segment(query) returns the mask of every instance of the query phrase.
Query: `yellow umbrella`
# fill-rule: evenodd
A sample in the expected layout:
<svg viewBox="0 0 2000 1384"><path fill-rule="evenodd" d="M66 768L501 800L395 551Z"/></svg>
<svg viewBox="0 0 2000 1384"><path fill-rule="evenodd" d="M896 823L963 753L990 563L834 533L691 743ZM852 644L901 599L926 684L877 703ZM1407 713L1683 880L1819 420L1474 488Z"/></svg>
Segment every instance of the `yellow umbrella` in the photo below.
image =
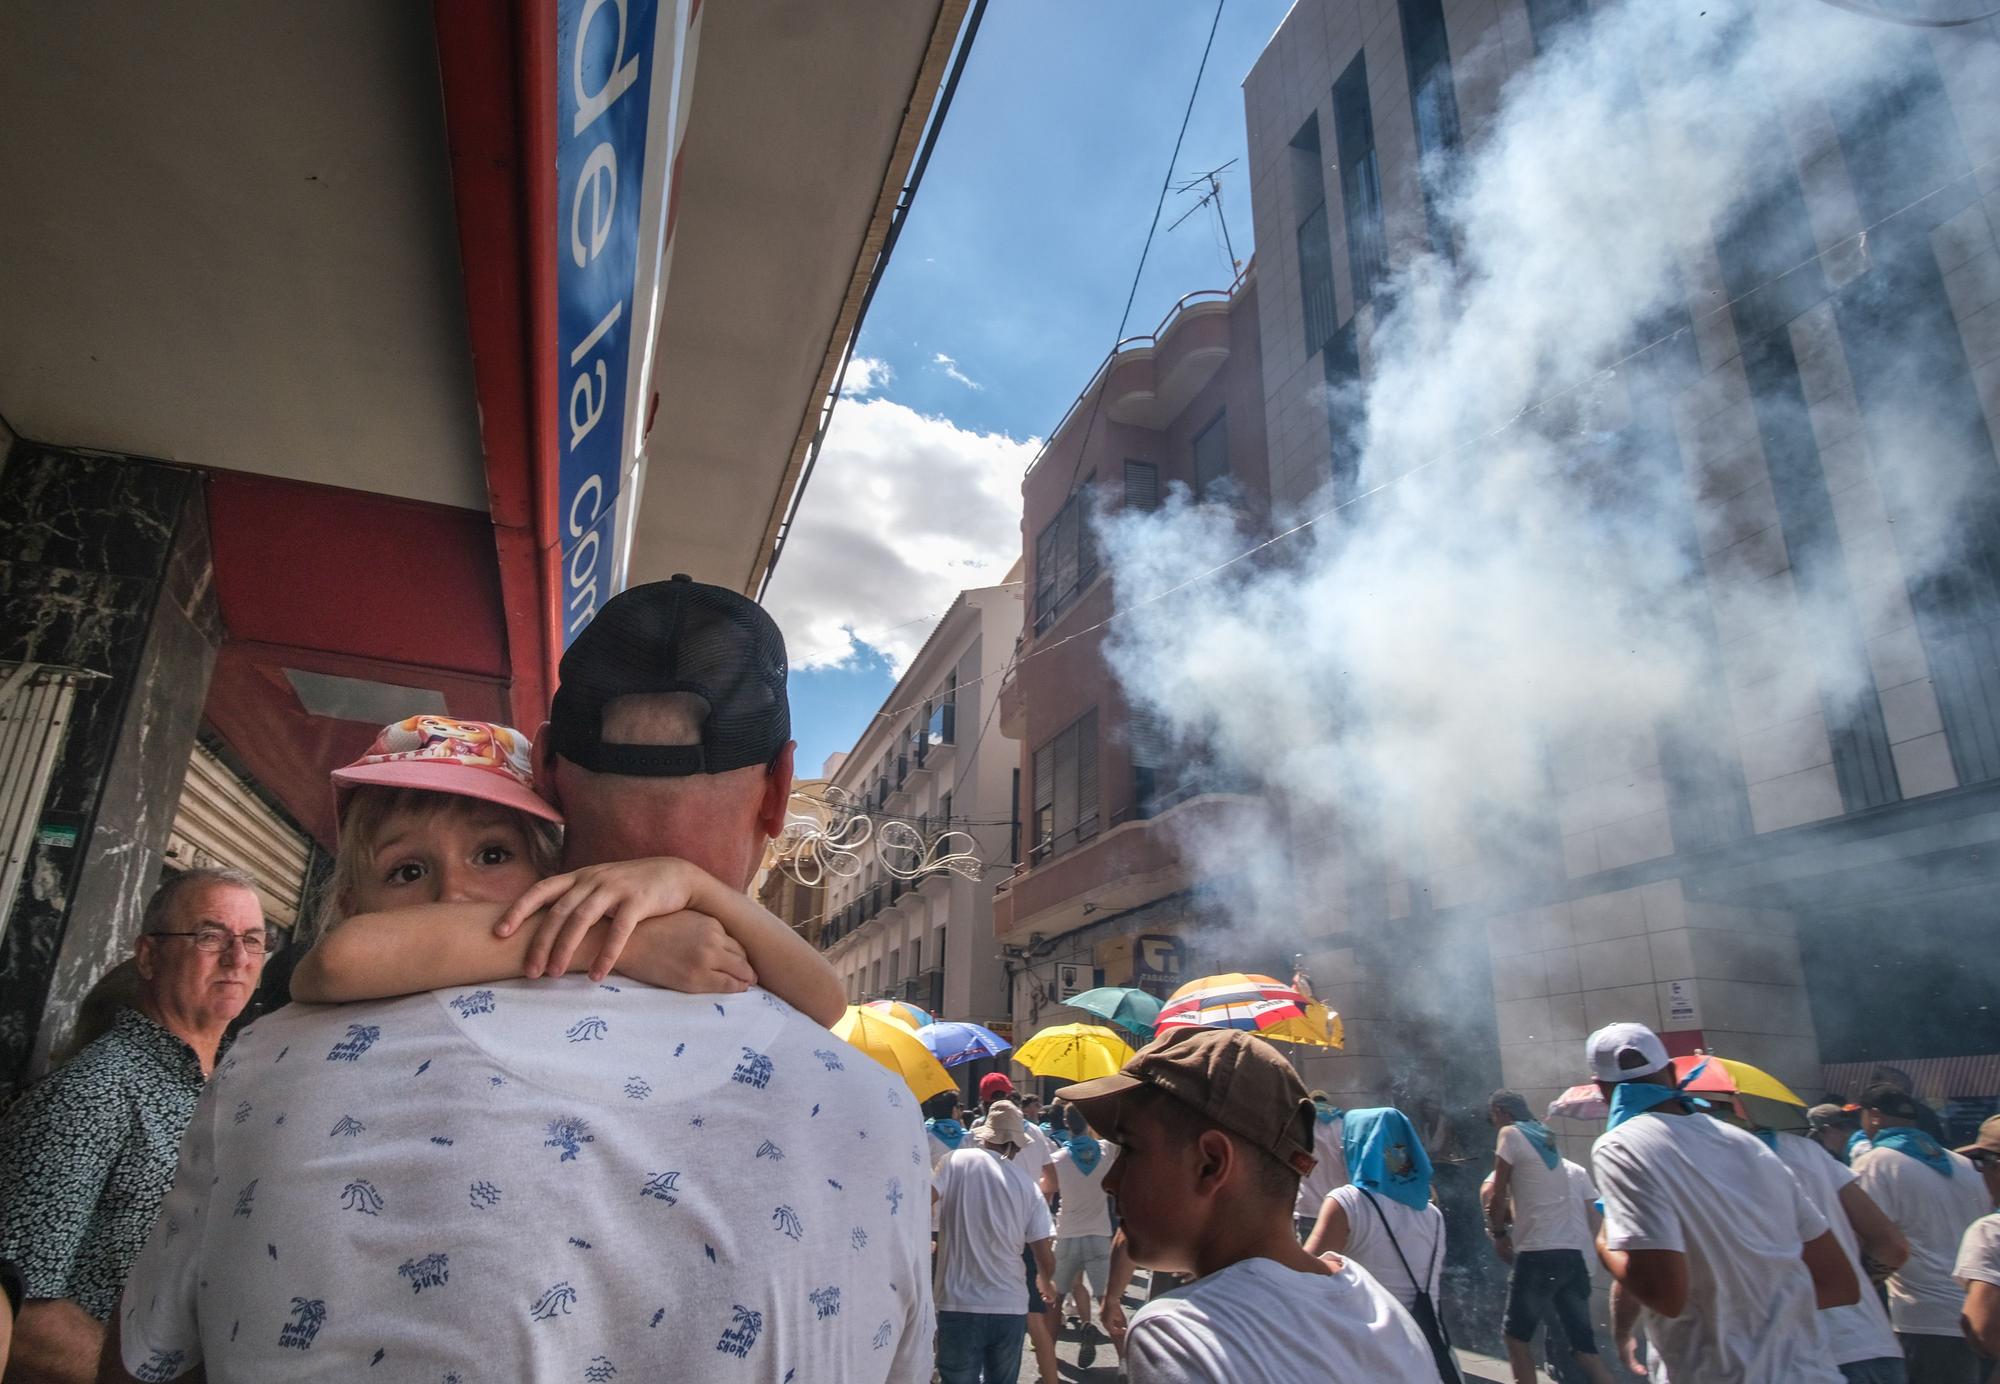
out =
<svg viewBox="0 0 2000 1384"><path fill-rule="evenodd" d="M1014 1060L1037 1076L1082 1081L1116 1073L1134 1054L1133 1049L1114 1031L1106 1027L1079 1023L1056 1026L1042 1030L1015 1052Z"/></svg>
<svg viewBox="0 0 2000 1384"><path fill-rule="evenodd" d="M902 1078L920 1102L940 1094L957 1091L957 1083L910 1029L877 1011L849 1006L831 1032Z"/></svg>

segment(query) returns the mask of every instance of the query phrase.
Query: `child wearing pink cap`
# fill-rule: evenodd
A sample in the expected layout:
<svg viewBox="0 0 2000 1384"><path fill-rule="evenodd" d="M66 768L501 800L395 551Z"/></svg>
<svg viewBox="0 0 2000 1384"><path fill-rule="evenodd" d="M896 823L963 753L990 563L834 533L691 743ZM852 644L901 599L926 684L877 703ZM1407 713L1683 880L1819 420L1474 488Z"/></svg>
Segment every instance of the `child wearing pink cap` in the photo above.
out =
<svg viewBox="0 0 2000 1384"><path fill-rule="evenodd" d="M734 993L758 984L824 1025L838 1020L846 1000L832 967L791 929L748 897L681 860L634 861L598 874L587 898L574 898L558 878L561 816L533 790L529 739L508 726L423 715L386 726L365 755L333 773L340 832L333 873L314 924L315 943L292 977L293 998L314 1003L377 999L463 984L584 969L601 982L613 969L641 982L690 993Z"/></svg>

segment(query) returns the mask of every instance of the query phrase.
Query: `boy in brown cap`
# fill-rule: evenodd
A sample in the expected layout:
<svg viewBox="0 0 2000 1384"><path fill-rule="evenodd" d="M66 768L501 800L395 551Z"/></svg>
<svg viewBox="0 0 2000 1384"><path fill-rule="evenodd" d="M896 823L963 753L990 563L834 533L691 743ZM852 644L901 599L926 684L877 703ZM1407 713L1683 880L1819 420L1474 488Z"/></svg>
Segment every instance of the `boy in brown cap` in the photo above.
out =
<svg viewBox="0 0 2000 1384"><path fill-rule="evenodd" d="M1301 1176L1313 1170L1314 1109L1297 1074L1269 1043L1233 1030L1176 1027L1147 1045L1119 1073L1058 1091L1122 1149L1104 1185L1116 1201L1132 1260L1154 1270L1196 1275L1196 1281L1152 1300L1134 1316L1126 1340L1126 1362L1134 1384L1292 1384L1304 1359L1333 1384L1425 1379L1436 1374L1429 1349L1408 1314L1372 1277L1335 1255L1309 1256L1295 1238L1291 1215Z"/></svg>

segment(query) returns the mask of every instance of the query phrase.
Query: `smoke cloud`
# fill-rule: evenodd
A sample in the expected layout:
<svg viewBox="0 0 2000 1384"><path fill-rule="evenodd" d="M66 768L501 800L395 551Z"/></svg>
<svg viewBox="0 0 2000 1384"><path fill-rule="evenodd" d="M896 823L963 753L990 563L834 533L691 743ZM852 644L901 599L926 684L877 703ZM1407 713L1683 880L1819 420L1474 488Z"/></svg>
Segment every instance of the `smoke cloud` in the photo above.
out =
<svg viewBox="0 0 2000 1384"><path fill-rule="evenodd" d="M1632 784L1661 767L1643 748L1660 724L1693 723L1733 762L1740 746L1715 654L1718 642L1765 630L1771 663L1810 671L1771 678L1753 693L1764 726L1813 715L1827 698L1874 687L1865 655L1798 565L1785 578L1783 538L1722 549L1701 541L1725 489L1675 433L1674 404L1707 367L1692 365L1694 338L1727 335L1724 293L1687 320L1691 285L1712 282L1716 237L1760 215L1776 187L1835 152L1833 115L1874 107L1908 75L1905 33L1810 0L1740 4L1639 0L1606 8L1506 86L1498 109L1450 169L1428 169L1455 256L1417 255L1379 291L1360 382L1328 393L1355 473L1274 522L1280 529L1333 508L1309 528L1198 582L1258 539L1232 510L1177 496L1157 512L1105 512L1098 527L1124 615L1107 634L1106 655L1134 706L1157 714L1218 786L1239 786L1269 805L1245 831L1184 840L1187 856L1230 918L1230 944L1246 956L1289 954L1302 931L1333 931L1345 898L1311 884L1322 852L1427 877L1445 904L1487 894L1524 870L1547 871L1556 798L1598 778ZM1953 560L1952 483L1928 464L1929 433L1914 420L1886 498L1928 516L1922 551L1939 568ZM1865 236L1818 257L1818 270L1839 285L1867 266ZM1777 241L1758 252L1775 279L1798 261ZM1914 136L1903 155L1922 170L1937 153ZM1288 860L1286 840L1310 844L1313 859ZM1783 425L1812 436L1803 404ZM1458 56L1461 74L1496 55Z"/></svg>

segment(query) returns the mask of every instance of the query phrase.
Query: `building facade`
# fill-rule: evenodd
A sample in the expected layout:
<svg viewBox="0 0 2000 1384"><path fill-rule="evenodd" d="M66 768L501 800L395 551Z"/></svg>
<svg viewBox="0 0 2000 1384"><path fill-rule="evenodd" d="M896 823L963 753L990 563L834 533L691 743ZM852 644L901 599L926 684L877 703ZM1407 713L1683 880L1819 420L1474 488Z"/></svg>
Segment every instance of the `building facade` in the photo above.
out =
<svg viewBox="0 0 2000 1384"><path fill-rule="evenodd" d="M1270 509L1259 320L1259 270L1254 264L1231 291L1190 294L1150 337L1134 338L1111 356L1069 410L1023 482L1027 601L1016 660L1001 695L1001 728L1020 743L1022 856L994 903L996 932L1015 962L1012 1007L1022 1041L1042 1027L1080 1020L1062 1001L1095 984L1137 984L1164 994L1212 961L1239 968L1199 939L1218 918L1180 858L1178 834L1257 807L1212 768L1169 747L1160 727L1133 717L1102 657L1097 628L1114 609L1109 571L1099 560L1094 527L1101 515L1191 501L1227 504L1247 545L1268 533Z"/></svg>
<svg viewBox="0 0 2000 1384"><path fill-rule="evenodd" d="M862 736L829 774L834 838L854 842L850 858L829 872L818 942L847 987L851 1003L886 998L905 1000L936 1016L1008 1028L1005 966L994 939L993 892L1014 858L1018 754L995 715L1000 671L1021 623L1022 586L1012 582L961 592ZM954 870L937 863L952 855L973 856Z"/></svg>
<svg viewBox="0 0 2000 1384"><path fill-rule="evenodd" d="M1346 1104L1397 1097L1436 1100L1476 1146L1482 1095L1503 1083L1542 1103L1581 1076L1580 1039L1612 1019L1650 1023L1677 1053L1703 1048L1761 1065L1816 1099L1833 1063L1889 1065L1962 1126L2000 1102L1994 1063L1959 1060L2000 1052L1991 933L2000 915L1990 843L2000 827L2000 476L1994 448L2000 410L2000 186L1973 171L2000 156L2000 134L1983 104L2000 37L1984 30L1947 40L1885 25L1880 41L1905 46L1903 86L1861 112L1773 111L1768 142L1792 156L1764 201L1685 267L1686 306L1669 310L1664 389L1623 400L1626 433L1679 458L1685 529L1705 574L1709 661L1689 715L1629 725L1596 744L1551 744L1539 868L1499 873L1452 843L1429 841L1388 862L1345 854L1338 822L1294 826L1300 897L1315 901L1304 949L1320 990L1347 1018L1347 1051L1304 1064ZM1418 167L1469 146L1495 111L1504 80L1593 14L1585 0L1300 0L1245 80L1253 207L1266 307L1260 318L1273 500L1296 505L1352 481L1353 456L1328 405L1328 387L1367 379L1374 300L1398 262L1437 240ZM1964 525L1962 561L1942 576L1922 577L1907 544L1936 526L1894 481L1901 428L1921 415L1948 470ZM1751 605L1729 599L1746 571L1781 597ZM1583 1157L1595 1128L1566 1124L1569 1152ZM1773 725L1774 708L1805 704L1808 714Z"/></svg>
<svg viewBox="0 0 2000 1384"><path fill-rule="evenodd" d="M539 726L563 648L621 586L680 573L759 593L966 15L964 0L892 0L858 26L842 13L679 0L644 8L562 0L547 6L332 6L284 16L182 11L166 20L12 8L0 15L0 51L41 55L0 81L0 179L67 211L0 222L0 976L0 1098L41 1073L95 980L130 951L143 903L166 869L216 859L256 871L271 921L287 924L336 831L328 771L362 753L384 722L425 713Z"/></svg>

